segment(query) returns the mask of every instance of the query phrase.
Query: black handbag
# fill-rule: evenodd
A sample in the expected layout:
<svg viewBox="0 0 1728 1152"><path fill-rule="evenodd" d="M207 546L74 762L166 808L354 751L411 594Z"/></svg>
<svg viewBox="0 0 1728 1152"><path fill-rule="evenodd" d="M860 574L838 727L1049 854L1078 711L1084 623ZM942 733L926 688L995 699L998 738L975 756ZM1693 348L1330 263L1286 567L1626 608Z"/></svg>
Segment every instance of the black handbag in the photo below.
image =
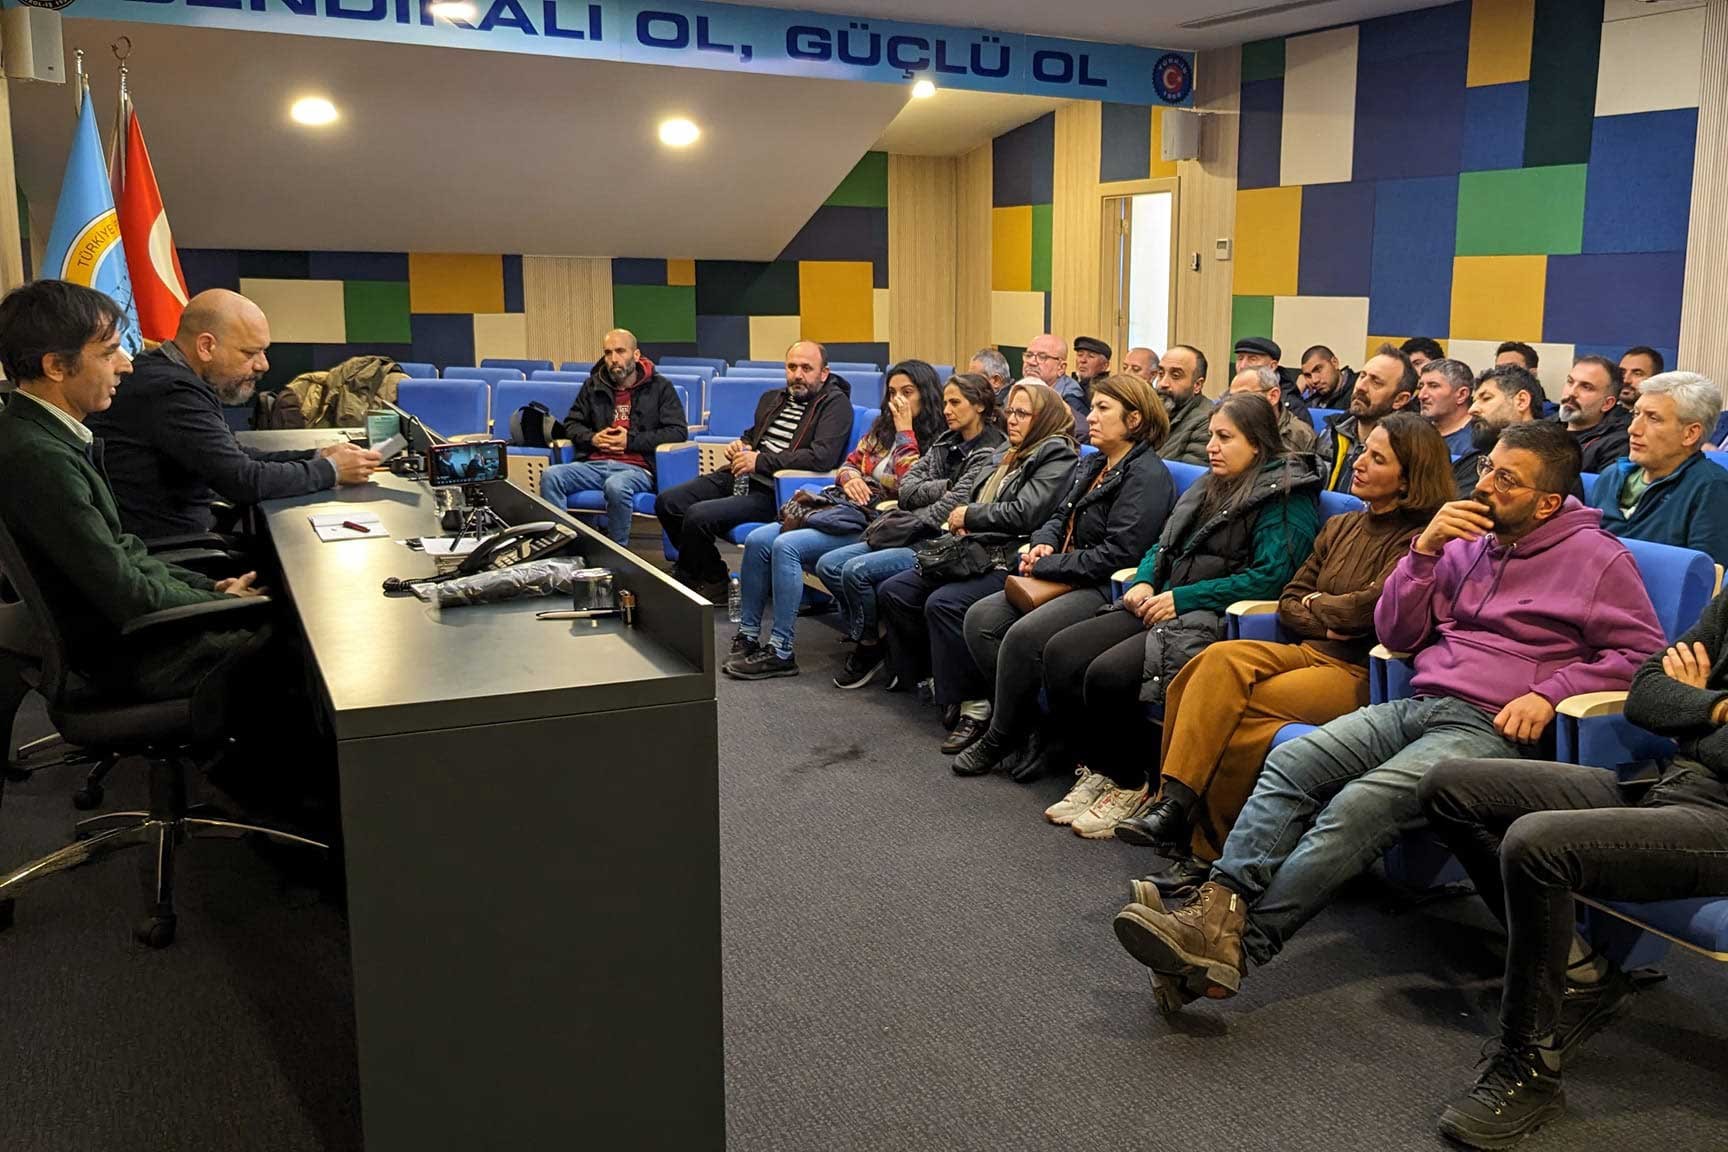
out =
<svg viewBox="0 0 1728 1152"><path fill-rule="evenodd" d="M875 550L883 550L908 547L937 534L938 530L913 511L896 508L883 512L864 529L863 541Z"/></svg>
<svg viewBox="0 0 1728 1152"><path fill-rule="evenodd" d="M999 568L1005 568L1004 551L1013 542L987 536L944 533L915 547L915 567L919 574L932 581L950 582L973 578Z"/></svg>

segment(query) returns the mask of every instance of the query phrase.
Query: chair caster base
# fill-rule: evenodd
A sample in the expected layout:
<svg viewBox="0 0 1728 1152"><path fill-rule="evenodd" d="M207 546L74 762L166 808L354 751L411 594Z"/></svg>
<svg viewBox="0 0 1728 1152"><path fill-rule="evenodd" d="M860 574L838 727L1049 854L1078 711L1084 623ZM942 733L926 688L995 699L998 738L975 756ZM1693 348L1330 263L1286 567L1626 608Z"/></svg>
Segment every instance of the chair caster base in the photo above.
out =
<svg viewBox="0 0 1728 1152"><path fill-rule="evenodd" d="M175 939L176 918L173 914L153 916L142 922L134 931L135 938L142 944L153 949L159 949L170 945Z"/></svg>
<svg viewBox="0 0 1728 1152"><path fill-rule="evenodd" d="M105 789L99 784L93 784L80 787L72 794L72 802L75 809L82 811L93 810L101 805L105 796Z"/></svg>

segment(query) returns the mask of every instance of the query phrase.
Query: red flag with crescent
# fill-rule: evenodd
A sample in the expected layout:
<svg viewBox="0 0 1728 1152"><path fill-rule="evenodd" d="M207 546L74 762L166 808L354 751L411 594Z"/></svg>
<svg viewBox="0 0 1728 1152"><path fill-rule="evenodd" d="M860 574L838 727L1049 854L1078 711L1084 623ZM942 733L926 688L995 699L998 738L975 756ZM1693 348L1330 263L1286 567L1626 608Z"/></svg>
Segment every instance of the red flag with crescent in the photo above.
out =
<svg viewBox="0 0 1728 1152"><path fill-rule="evenodd" d="M125 107L124 145L114 151L124 154L118 166L115 195L122 238L129 267L134 268L133 287L140 328L145 340L163 342L175 334L188 294L163 203L135 110L128 101Z"/></svg>

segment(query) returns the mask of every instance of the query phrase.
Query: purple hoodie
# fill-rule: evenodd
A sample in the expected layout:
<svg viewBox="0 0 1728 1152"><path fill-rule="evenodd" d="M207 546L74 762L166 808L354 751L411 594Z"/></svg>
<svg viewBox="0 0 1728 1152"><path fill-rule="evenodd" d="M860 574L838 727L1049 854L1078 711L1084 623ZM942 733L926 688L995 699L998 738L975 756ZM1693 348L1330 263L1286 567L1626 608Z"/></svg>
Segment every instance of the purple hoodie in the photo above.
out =
<svg viewBox="0 0 1728 1152"><path fill-rule="evenodd" d="M1627 689L1640 663L1666 643L1634 560L1623 544L1600 527L1601 513L1569 496L1559 513L1508 548L1493 533L1475 541L1450 540L1437 558L1410 550L1387 579L1374 615L1378 638L1388 649L1415 653L1412 689L1417 696L1450 696L1496 714L1511 700L1533 690L1554 705L1572 694Z"/></svg>

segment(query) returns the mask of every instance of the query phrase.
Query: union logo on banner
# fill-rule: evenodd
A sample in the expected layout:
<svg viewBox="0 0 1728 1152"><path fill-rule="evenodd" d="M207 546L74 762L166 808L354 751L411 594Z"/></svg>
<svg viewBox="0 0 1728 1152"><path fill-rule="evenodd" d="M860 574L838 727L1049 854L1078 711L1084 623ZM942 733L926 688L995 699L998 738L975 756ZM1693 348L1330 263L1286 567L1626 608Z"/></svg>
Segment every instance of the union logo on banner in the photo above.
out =
<svg viewBox="0 0 1728 1152"><path fill-rule="evenodd" d="M110 209L88 223L78 232L66 254L60 273L60 278L86 286L96 286L97 277L104 263L121 242L121 236L117 211Z"/></svg>
<svg viewBox="0 0 1728 1152"><path fill-rule="evenodd" d="M1193 79L1192 68L1187 58L1177 53L1167 53L1158 60L1154 69L1154 87L1160 99L1171 104L1179 104L1187 99L1192 89Z"/></svg>

